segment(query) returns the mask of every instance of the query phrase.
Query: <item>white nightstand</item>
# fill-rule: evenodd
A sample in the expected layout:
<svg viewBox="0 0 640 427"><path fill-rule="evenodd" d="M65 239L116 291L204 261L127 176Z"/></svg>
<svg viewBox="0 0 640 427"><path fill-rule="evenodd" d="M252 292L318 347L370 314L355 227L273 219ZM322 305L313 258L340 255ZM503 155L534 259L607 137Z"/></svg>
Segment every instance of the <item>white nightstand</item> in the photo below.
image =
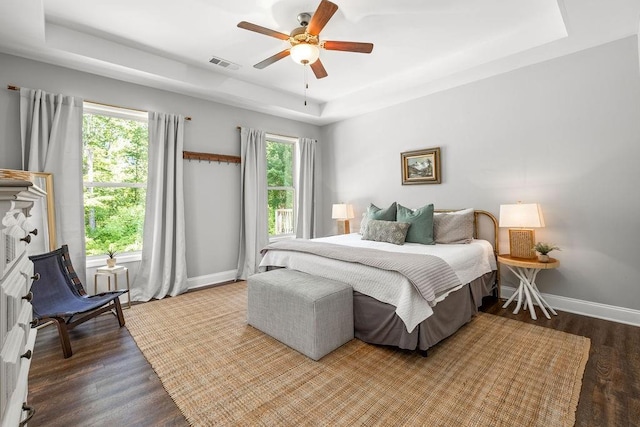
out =
<svg viewBox="0 0 640 427"><path fill-rule="evenodd" d="M541 262L535 259L525 259L512 257L509 255L498 255L498 262L508 267L520 280L519 287L503 306L505 309L517 297L517 304L513 314L518 314L521 307L525 305L529 308L532 319L537 320L533 302L536 302L545 316L549 319L551 318L546 308L553 314L558 315L555 311L544 299L540 294L535 282L535 278L540 271L546 269L554 269L559 267L559 261L551 257L548 262Z"/></svg>
<svg viewBox="0 0 640 427"><path fill-rule="evenodd" d="M115 265L117 266L111 267L105 266L97 268L96 272L94 276L94 294L97 294L98 276L106 276L107 280L107 285L109 292L111 289L111 278L113 275L114 281L114 290L118 290L118 274L124 273L126 274L128 306L129 308L131 307L130 292L130 286L128 268L123 266L119 266Z"/></svg>

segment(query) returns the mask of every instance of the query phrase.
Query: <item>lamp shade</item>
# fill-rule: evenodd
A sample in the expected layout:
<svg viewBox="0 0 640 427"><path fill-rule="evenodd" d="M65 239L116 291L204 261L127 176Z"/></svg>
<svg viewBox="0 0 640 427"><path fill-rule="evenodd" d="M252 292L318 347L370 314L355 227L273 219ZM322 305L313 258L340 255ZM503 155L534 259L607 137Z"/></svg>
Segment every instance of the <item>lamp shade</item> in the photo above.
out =
<svg viewBox="0 0 640 427"><path fill-rule="evenodd" d="M350 219L355 218L353 208L351 204L333 204L332 209L332 219Z"/></svg>
<svg viewBox="0 0 640 427"><path fill-rule="evenodd" d="M290 55L293 61L300 64L312 64L318 60L319 56L319 49L316 45L305 43L301 43L291 47L290 51Z"/></svg>
<svg viewBox="0 0 640 427"><path fill-rule="evenodd" d="M499 227L516 227L523 228L544 227L545 225L540 205L536 203L530 204L508 204L500 206Z"/></svg>

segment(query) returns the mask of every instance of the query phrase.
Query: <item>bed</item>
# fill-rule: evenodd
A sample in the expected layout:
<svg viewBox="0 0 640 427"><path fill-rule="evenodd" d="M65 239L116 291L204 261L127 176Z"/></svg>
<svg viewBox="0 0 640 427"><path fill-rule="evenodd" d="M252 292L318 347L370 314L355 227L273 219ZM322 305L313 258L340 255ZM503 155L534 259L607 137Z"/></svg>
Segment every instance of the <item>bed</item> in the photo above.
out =
<svg viewBox="0 0 640 427"><path fill-rule="evenodd" d="M368 343L393 346L403 349L424 351L455 332L476 314L484 296L499 293L496 257L497 253L497 219L489 212L477 210L465 210L473 217L472 234L466 244L444 244L426 245L418 243L407 243L400 245L385 242L364 240L360 233L355 233L308 240L296 239L272 243L265 248L260 266L264 269L288 268L350 284L354 290L354 318L355 336ZM457 211L436 211L435 216L453 214ZM420 264L420 271L413 269Z"/></svg>

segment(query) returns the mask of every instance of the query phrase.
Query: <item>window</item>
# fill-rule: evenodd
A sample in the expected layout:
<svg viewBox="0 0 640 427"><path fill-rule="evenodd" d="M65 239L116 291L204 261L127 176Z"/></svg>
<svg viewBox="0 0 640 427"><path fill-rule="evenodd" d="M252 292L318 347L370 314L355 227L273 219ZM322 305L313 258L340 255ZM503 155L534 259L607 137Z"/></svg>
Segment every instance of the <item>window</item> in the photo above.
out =
<svg viewBox="0 0 640 427"><path fill-rule="evenodd" d="M295 139L267 134L266 139L267 165L268 217L269 235L273 237L293 236L295 232L294 205L295 199L294 176L294 147Z"/></svg>
<svg viewBox="0 0 640 427"><path fill-rule="evenodd" d="M85 103L83 121L83 168L86 250L87 256L105 254L110 248L119 253L141 251L145 208L147 169L148 139L148 126L147 113Z"/></svg>

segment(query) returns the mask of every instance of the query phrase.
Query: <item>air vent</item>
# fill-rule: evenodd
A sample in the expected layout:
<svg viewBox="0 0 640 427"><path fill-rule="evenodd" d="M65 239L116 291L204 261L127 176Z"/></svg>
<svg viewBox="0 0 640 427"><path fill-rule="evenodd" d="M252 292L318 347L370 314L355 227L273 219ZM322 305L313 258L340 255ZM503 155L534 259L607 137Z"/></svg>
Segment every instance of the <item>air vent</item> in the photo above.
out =
<svg viewBox="0 0 640 427"><path fill-rule="evenodd" d="M209 62L215 65L232 70L238 70L240 67L240 65L224 59L220 58L214 56L214 57L211 58Z"/></svg>

